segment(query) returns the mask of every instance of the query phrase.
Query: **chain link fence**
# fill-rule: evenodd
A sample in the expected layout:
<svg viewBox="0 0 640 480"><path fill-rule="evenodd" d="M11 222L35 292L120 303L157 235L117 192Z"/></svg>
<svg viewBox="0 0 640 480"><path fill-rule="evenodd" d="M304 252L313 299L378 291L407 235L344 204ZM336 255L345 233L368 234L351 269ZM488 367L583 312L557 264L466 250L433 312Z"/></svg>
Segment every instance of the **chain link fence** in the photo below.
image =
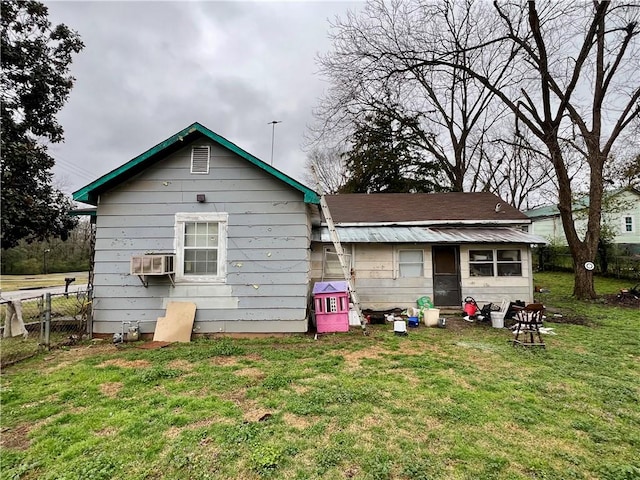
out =
<svg viewBox="0 0 640 480"><path fill-rule="evenodd" d="M87 337L90 332L91 294L89 289L66 293L49 293L19 300L3 300L0 304L0 366L5 366L33 356L40 351L72 344Z"/></svg>

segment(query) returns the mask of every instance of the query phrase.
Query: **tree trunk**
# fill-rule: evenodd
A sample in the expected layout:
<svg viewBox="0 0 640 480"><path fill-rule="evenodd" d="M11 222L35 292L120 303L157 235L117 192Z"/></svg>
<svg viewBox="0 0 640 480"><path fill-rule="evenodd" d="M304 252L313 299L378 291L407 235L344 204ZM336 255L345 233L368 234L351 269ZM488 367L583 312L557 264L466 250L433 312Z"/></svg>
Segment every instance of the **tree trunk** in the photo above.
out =
<svg viewBox="0 0 640 480"><path fill-rule="evenodd" d="M596 294L594 286L593 270L590 270L585 267L586 262L593 262L592 255L588 253L585 248L576 252L572 251L574 272L574 285L573 296L580 299L592 299L596 297Z"/></svg>
<svg viewBox="0 0 640 480"><path fill-rule="evenodd" d="M588 234L584 241L580 239L575 227L573 216L573 203L571 182L567 172L560 147L557 141L550 140L547 144L558 180L559 192L559 201L558 206L568 247L573 259L574 277L574 286L573 295L580 299L591 299L596 297L593 279L593 271L585 268L586 262L594 262L599 236L599 230L594 223L595 219L600 217L602 190L591 188L590 192L597 211L590 211L588 228L596 229L596 235Z"/></svg>

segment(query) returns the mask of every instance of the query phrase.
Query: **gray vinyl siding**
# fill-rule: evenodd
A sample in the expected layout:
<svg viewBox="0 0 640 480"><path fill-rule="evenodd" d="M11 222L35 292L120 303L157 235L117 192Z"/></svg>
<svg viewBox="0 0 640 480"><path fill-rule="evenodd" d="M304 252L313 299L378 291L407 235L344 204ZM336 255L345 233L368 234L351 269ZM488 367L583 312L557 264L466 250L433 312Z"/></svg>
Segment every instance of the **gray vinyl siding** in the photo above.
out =
<svg viewBox="0 0 640 480"><path fill-rule="evenodd" d="M307 331L307 302L309 287L309 259L310 227L307 207L300 192L211 141L196 141L99 197L97 216L93 316L93 332L107 334L121 330L121 321L139 321L142 333L153 333L157 318L164 315L168 301L194 301L197 306L194 331L198 333L237 332L281 333ZM149 287L145 288L138 277L129 274L130 256L154 252L175 252L175 215L179 212L209 213L223 212L228 214L226 265L226 284L202 284L180 283L174 288L166 277L149 277ZM191 145L209 145L211 149L210 173L205 175L190 173ZM201 193L206 194L206 203L198 203L195 196Z"/></svg>

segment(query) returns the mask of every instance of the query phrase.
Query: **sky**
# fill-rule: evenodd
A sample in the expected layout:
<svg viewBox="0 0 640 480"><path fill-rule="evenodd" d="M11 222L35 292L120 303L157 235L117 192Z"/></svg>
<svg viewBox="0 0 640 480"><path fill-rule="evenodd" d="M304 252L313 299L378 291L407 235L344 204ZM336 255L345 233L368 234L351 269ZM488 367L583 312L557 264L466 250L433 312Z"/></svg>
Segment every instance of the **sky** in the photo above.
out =
<svg viewBox="0 0 640 480"><path fill-rule="evenodd" d="M47 1L52 24L63 23L80 34L86 47L74 59L70 72L76 79L68 101L57 117L65 132L65 143L50 145L49 152L56 159L55 185L70 194L132 159L196 121L264 161L271 163L273 135L273 166L301 181L306 157L305 136L313 119L312 113L328 84L318 73L317 55L330 51L329 22L363 6L362 2L310 1L207 1L122 2L110 1Z"/></svg>

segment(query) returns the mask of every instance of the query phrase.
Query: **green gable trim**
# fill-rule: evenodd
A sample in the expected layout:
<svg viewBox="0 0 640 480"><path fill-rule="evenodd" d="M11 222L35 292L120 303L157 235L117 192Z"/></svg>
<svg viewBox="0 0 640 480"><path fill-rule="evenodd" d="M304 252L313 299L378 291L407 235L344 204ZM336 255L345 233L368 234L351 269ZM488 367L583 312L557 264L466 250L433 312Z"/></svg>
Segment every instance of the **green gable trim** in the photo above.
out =
<svg viewBox="0 0 640 480"><path fill-rule="evenodd" d="M73 193L73 199L80 202L96 205L99 194L112 188L139 173L152 164L167 155L181 148L187 143L202 135L224 147L304 194L304 203L319 204L320 200L317 193L290 177L242 149L226 139L196 122L121 166L104 175L93 182Z"/></svg>

